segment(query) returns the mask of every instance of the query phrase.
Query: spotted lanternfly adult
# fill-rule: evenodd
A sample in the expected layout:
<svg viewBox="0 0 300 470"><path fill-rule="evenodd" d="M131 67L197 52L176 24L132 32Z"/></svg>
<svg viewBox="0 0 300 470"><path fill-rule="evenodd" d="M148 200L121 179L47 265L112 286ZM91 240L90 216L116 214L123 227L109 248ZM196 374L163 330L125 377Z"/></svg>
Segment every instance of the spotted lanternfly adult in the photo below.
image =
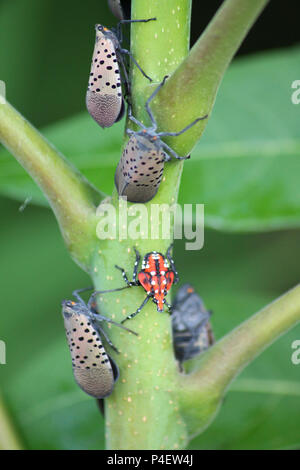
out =
<svg viewBox="0 0 300 470"><path fill-rule="evenodd" d="M103 398L108 396L112 392L114 385L119 375L118 367L111 357L108 356L103 345L102 336L113 349L118 352L101 326L100 322L105 321L118 326L136 335L136 333L104 316L97 313L94 301L95 292L90 298L87 305L78 293L88 289L81 289L73 292L76 302L69 300L62 301L62 311L67 339L71 355L73 372L75 380L81 389L88 394L96 398Z"/></svg>
<svg viewBox="0 0 300 470"><path fill-rule="evenodd" d="M198 355L210 347L214 341L214 337L209 319L210 319L211 312L206 309L201 298L190 284L184 284L178 291L172 305L172 316L173 346L176 359L181 363L190 359Z"/></svg>
<svg viewBox="0 0 300 470"><path fill-rule="evenodd" d="M152 123L152 127L147 127L132 115L130 106L128 117L142 129L139 131L134 131L128 128L126 131L130 138L123 152L115 174L115 184L120 196L126 196L129 202L134 202L143 203L147 202L153 198L158 190L162 177L164 166L164 162L171 159L170 154L177 159L186 159L190 156L181 157L160 138L167 136L178 136L185 132L201 120L206 119L207 115L195 120L179 132L157 132L157 124L153 114L150 108L150 103L164 84L167 77L166 75L163 80L158 86L146 102L145 107Z"/></svg>
<svg viewBox="0 0 300 470"><path fill-rule="evenodd" d="M152 81L139 66L129 51L121 47L122 38L121 25L125 23L147 22L155 19L155 18L143 20L121 20L116 30L111 30L99 24L96 24L96 39L92 61L88 86L86 97L86 105L89 113L94 120L103 128L111 126L122 118L125 109L124 100L122 92L120 68L122 66L127 96L130 92L128 75L123 55L128 54L144 76L150 81Z"/></svg>
<svg viewBox="0 0 300 470"><path fill-rule="evenodd" d="M167 251L166 255L164 255L155 251L147 253L144 257L142 263L142 268L140 272L138 272L138 267L141 257L141 256L137 249L134 247L136 255L132 281L129 281L124 269L116 265L115 267L120 270L127 285L125 287L104 291L96 291L95 293L103 294L105 293L119 291L131 287L138 286L142 286L148 294L139 308L134 312L121 321L121 323L136 316L142 309L150 299L157 305L157 312L163 312L165 303L170 313L171 307L166 300L166 296L172 285L177 283L179 279L174 262L171 256L172 245L171 244Z"/></svg>

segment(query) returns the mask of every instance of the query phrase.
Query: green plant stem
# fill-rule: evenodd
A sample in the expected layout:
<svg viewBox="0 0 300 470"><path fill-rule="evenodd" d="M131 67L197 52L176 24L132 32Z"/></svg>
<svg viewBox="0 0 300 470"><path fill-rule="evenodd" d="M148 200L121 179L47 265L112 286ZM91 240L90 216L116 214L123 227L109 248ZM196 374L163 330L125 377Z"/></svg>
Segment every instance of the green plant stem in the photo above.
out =
<svg viewBox="0 0 300 470"><path fill-rule="evenodd" d="M21 450L22 448L19 439L11 421L8 415L3 401L0 396L0 450Z"/></svg>
<svg viewBox="0 0 300 470"><path fill-rule="evenodd" d="M191 50L188 56L180 65L166 83L159 93L153 107L159 125L164 128L172 126L172 130L180 130L197 118L211 113L219 85L229 64L250 28L269 0L225 0L201 36ZM168 138L167 142L179 153L183 155L188 154L199 139L209 119L200 122L186 133L179 137Z"/></svg>
<svg viewBox="0 0 300 470"><path fill-rule="evenodd" d="M179 377L173 355L170 322L167 316L158 314L152 303L148 303L143 312L130 322L130 327L139 333L140 337L128 339L128 335L110 329L111 339L118 345L121 353L115 358L119 365L121 373L119 381L113 393L106 401L106 432L108 449L137 449L184 448L188 441L188 428L182 413L185 409L184 404L180 407L178 390L185 385ZM138 19L156 17L156 21L132 25L132 53L141 66L156 82L150 85L137 69L132 65L132 91L133 113L137 118L148 125L150 123L144 107L147 98L166 74L172 75L188 52L191 3L190 0L132 0L132 19ZM111 288L120 286L121 275L112 267L112 261L117 259L117 263L131 273L134 259L131 240L122 240L122 249L115 240L101 244L101 257L95 259L95 267L94 282L97 288ZM153 102L151 106L159 120L159 131L176 131L191 122L190 113L184 103L184 96L188 87L186 83L181 90L169 90L168 102L160 103L159 98ZM142 288L133 288L110 298L106 297L98 304L102 312L114 315L117 320L134 311L141 303L145 295ZM165 165L163 181L155 198L146 205L148 211L156 204L171 204L176 203L183 162L173 161ZM142 255L150 251L156 250L164 253L169 242L161 238L154 240L150 237L137 243ZM172 141L172 148L183 155L190 151L195 143L189 131L180 138L186 145L179 145L176 137ZM195 87L192 87L191 101L194 93L197 112L193 119L199 116L199 102ZM232 56L233 47L224 50L227 65ZM247 30L244 22L239 31L241 41ZM181 126L179 118L184 119L187 112L187 120ZM118 200L115 192L112 198L116 206ZM194 68L199 68L202 64L195 60ZM253 22L252 9L249 9L248 14ZM215 64L216 69L221 68L217 60ZM148 225L151 226L151 221L148 213ZM103 273L108 276L109 282L104 278ZM160 119L161 113L165 114L164 119ZM205 415L200 418L207 421ZM178 98L176 103L175 92ZM178 70L183 70L180 65Z"/></svg>
<svg viewBox="0 0 300 470"><path fill-rule="evenodd" d="M92 239L94 233L95 221L95 201L99 202L102 195L83 178L47 140L15 110L12 106L8 104L0 104L0 141L15 157L41 188L48 199L59 223L65 241L73 257L84 269L88 270L90 254L87 241L88 233Z"/></svg>
<svg viewBox="0 0 300 470"><path fill-rule="evenodd" d="M231 381L260 353L277 339L300 321L300 284L272 302L232 331L219 341L196 361L192 361L195 372L181 378L181 401L184 411L184 415L189 427L189 434L193 435L204 429L214 416Z"/></svg>
<svg viewBox="0 0 300 470"><path fill-rule="evenodd" d="M173 354L171 329L169 316L165 313L159 315L153 303L149 302L140 315L129 322L128 326L139 333L139 337L128 337L128 334L111 329L109 334L122 353L114 357L119 365L121 374L114 392L106 401L106 425L107 447L114 449L172 449L185 447L187 441L186 426L181 417L177 397L177 369ZM154 81L151 85L133 65L132 71L132 95L134 114L139 120L147 119L144 108L146 100L166 73L172 73L188 52L190 20L191 0L132 0L132 19L158 17L157 21L131 25L132 53L145 72L150 74ZM163 220L170 209L168 205L158 224L159 239L151 238L136 241L128 239L120 242L114 240L101 246L102 259L95 259L96 274L94 280L96 286L120 286L121 276L112 266L112 260L116 260L119 265L124 266L131 277L134 260L133 244L137 245L142 255L154 250L165 253L171 240L160 237ZM149 229L153 223L150 211L154 204L171 204L176 202L182 168L181 162L169 163L166 175L157 195L151 202L146 204L148 212L143 219L148 219ZM142 288L132 288L110 299L107 295L100 304L102 310L116 313L118 319L135 310L142 302L146 295ZM103 277L102 272L108 273L110 280L109 285ZM113 199L116 206L118 202L115 192ZM181 24L180 33L177 27L177 21Z"/></svg>

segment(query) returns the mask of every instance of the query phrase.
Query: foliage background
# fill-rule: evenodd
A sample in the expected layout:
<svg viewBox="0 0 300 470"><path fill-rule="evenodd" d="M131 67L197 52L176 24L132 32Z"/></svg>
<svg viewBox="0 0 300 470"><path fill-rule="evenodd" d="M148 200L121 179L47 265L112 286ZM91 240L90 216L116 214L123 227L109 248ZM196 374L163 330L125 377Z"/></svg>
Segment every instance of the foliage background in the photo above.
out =
<svg viewBox="0 0 300 470"><path fill-rule="evenodd" d="M181 192L181 202L205 203L206 226L204 249L199 252L184 251L184 242L176 242L176 263L183 282L193 282L209 308L214 310L212 323L218 339L254 312L299 282L298 248L300 239L299 154L299 108L291 103L291 83L300 77L298 38L292 2L288 13L279 1L270 4L248 36L221 86L213 115L202 140L185 166ZM69 296L74 288L90 285L89 279L71 260L63 244L53 215L44 205L43 198L30 179L6 151L0 149L0 260L1 297L0 338L7 343L7 365L0 365L0 391L25 447L36 449L98 448L104 445L102 419L95 402L77 388L73 379L60 311L60 301ZM104 0L88 0L84 3L67 0L1 0L0 5L0 79L6 82L8 100L39 128L51 125L45 133L92 181L106 191L112 190L114 169L118 160L123 122L105 131L100 130L85 111L84 98L94 40L93 26L97 21L112 26L114 21ZM217 418L206 432L189 444L192 449L239 449L300 448L298 403L300 394L300 366L291 365L291 341L300 338L299 326L278 341L245 370L232 386ZM195 40L221 1L194 2L192 31ZM29 196L33 202L20 213L19 206ZM285 17L284 29L281 21L283 13Z"/></svg>

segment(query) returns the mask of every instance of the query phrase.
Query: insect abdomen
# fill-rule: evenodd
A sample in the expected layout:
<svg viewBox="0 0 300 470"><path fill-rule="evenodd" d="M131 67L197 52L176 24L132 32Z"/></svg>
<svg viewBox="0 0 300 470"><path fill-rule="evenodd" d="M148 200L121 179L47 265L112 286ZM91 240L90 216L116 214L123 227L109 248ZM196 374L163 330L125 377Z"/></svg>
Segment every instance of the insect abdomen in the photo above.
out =
<svg viewBox="0 0 300 470"><path fill-rule="evenodd" d="M103 398L111 394L113 388L114 380L112 383L112 372L111 368L107 367L102 369L98 368L87 370L80 368L73 368L74 377L77 383L82 390L86 393L96 398Z"/></svg>
<svg viewBox="0 0 300 470"><path fill-rule="evenodd" d="M124 104L122 99L120 108L120 100L117 96L110 94L101 94L87 89L86 101L86 105L89 113L94 120L103 128L112 126L116 122L117 122L123 117L124 111Z"/></svg>

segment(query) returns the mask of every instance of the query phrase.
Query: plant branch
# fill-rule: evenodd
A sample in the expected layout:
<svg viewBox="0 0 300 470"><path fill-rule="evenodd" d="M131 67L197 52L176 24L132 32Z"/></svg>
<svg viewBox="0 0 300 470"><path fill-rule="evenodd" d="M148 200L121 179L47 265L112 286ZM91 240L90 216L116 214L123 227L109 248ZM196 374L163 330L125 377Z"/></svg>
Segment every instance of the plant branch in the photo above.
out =
<svg viewBox="0 0 300 470"><path fill-rule="evenodd" d="M218 42L215 37L218 21L211 26L212 33L207 35L203 45L202 58L198 51L199 45L190 54L187 60L180 65L188 53L191 4L191 0L132 0L132 19L142 19L157 17L156 21L131 25L131 51L142 68L155 81L151 85L133 65L131 73L133 115L146 124L150 124L145 108L145 102L165 74L172 75L151 105L159 124L159 131L178 131L200 115L208 112L208 102L212 106L218 85L228 64L250 26L266 2L261 0L227 1L223 7L226 14L217 13L223 18L222 37ZM199 395L201 388L187 377L179 377L173 356L171 331L169 318L156 312L153 304L149 302L140 315L131 321L130 326L141 335L128 341L125 334L110 330L113 339L122 353L116 359L122 373L113 393L106 401L106 430L108 447L114 449L134 449L183 448L187 442L187 435L211 419L220 400L211 401L211 391L206 388L202 395L203 406L195 402L193 395ZM155 250L164 253L169 241L149 237L140 241L123 240L121 248L116 248L116 240L109 241L101 249L101 258L95 259L94 282L97 289L117 287L119 275L109 267L118 254L118 263L131 273L134 260L132 245L136 245L143 255L147 252ZM173 161L165 164L164 176L157 195L147 205L148 215L140 217L143 223L148 216L148 227L152 226L150 210L154 204L167 204L170 211L170 205L176 203L183 162ZM135 309L145 297L142 288L133 288L99 302L100 310L108 313L115 312L117 321ZM204 128L203 122L180 137L170 139L170 146L181 155L189 153ZM206 52L208 64L205 69L201 63ZM115 191L113 200L116 207L118 199ZM195 72L197 77L193 82L190 75ZM190 60L190 68L186 71L186 61ZM110 281L104 279L104 272ZM189 387L185 393L186 381ZM242 11L240 4L246 5ZM227 33L230 39L224 40ZM130 128L133 123L126 123ZM205 81L206 89L202 90ZM166 211L162 217L168 216ZM236 14L238 8L240 15Z"/></svg>
<svg viewBox="0 0 300 470"><path fill-rule="evenodd" d="M177 396L177 369L173 354L171 328L169 316L165 313L158 313L153 303L149 301L140 314L130 321L130 328L138 332L140 336L128 338L128 334L111 329L109 334L121 352L116 358L120 371L120 378L113 393L106 401L106 422L107 446L111 449L166 449L183 448L187 443L185 424L181 419ZM166 73L172 73L188 52L191 0L132 0L132 19L139 19L157 17L157 21L131 25L131 50L138 63L155 81L151 85L136 68L132 66L131 82L132 86L133 114L140 120L147 119L144 107L147 98ZM121 246L118 240L109 241L101 248L102 258L95 260L94 282L97 288L107 288L120 286L121 275L113 266L116 261L131 275L135 257L132 247L137 246L142 256L154 249L164 254L171 240L162 238L162 225L170 210L170 204L176 203L182 167L181 161L166 164L167 173L155 198L145 205L136 203L136 208L141 210L141 222L149 227L145 229L146 238L141 240L123 239ZM117 320L136 310L145 298L145 292L142 288L134 287L111 297L103 296L103 301L99 304L101 311L115 314ZM158 222L154 222L151 217L152 204L167 204ZM158 228L159 236L155 237L149 234L151 228L154 224ZM114 202L117 207L118 199L115 192ZM103 273L108 274L109 282L104 279ZM179 21L181 29L176 28Z"/></svg>
<svg viewBox="0 0 300 470"><path fill-rule="evenodd" d="M210 114L213 106L219 85L229 64L255 20L268 2L268 0L225 0L201 36L191 50L188 56L179 66L160 91L153 105L153 109L161 127L177 131L183 128L197 118L206 114ZM199 139L209 119L200 122L180 137L166 139L170 146L183 155L188 154Z"/></svg>
<svg viewBox="0 0 300 470"><path fill-rule="evenodd" d="M187 376L182 376L181 400L185 416L189 425L189 431L191 435L200 432L213 418L231 381L258 355L268 346L300 321L300 284L261 310L228 334L200 357L197 361L192 361L197 370Z"/></svg>
<svg viewBox="0 0 300 470"><path fill-rule="evenodd" d="M64 238L70 251L74 258L84 269L88 269L89 261L89 254L87 248L87 237L94 238L95 203L99 202L103 196L85 180L76 169L72 167L62 155L31 125L8 103L0 105L0 141L15 157L41 188L48 199L59 223Z"/></svg>

